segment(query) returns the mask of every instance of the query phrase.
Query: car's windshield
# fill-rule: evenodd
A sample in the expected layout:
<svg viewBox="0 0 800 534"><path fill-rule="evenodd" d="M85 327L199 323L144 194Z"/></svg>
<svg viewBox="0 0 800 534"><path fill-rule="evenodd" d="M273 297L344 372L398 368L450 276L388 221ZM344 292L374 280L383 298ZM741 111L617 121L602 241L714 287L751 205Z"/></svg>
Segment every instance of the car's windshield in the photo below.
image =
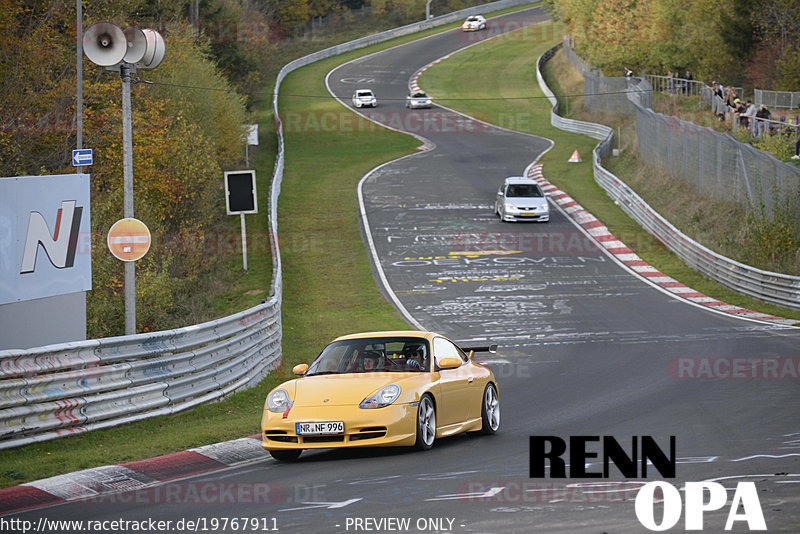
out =
<svg viewBox="0 0 800 534"><path fill-rule="evenodd" d="M414 337L388 337L384 338L367 338L343 340L330 343L310 365L304 376L332 374L383 372L421 372L428 371L430 367L430 351L426 340Z"/></svg>
<svg viewBox="0 0 800 534"><path fill-rule="evenodd" d="M357 94L357 96L362 97L368 97L372 96L372 92L370 91L358 91Z"/></svg>
<svg viewBox="0 0 800 534"><path fill-rule="evenodd" d="M544 195L538 184L532 183L530 184L508 184L506 192L506 197L543 197Z"/></svg>
<svg viewBox="0 0 800 534"><path fill-rule="evenodd" d="M479 20L477 17L472 16L467 19L470 22L475 22Z"/></svg>
<svg viewBox="0 0 800 534"><path fill-rule="evenodd" d="M412 93L412 97L417 98L425 98L427 97L426 93L422 92Z"/></svg>

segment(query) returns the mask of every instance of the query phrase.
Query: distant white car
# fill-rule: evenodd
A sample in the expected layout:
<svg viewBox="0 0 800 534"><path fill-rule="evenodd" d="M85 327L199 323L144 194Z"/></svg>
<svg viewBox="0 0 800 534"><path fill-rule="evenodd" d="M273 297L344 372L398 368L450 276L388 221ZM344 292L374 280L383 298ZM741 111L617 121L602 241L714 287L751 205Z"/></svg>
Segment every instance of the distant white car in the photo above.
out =
<svg viewBox="0 0 800 534"><path fill-rule="evenodd" d="M504 181L497 193L495 203L495 213L499 216L501 221L533 221L548 222L550 213L546 196L538 184L529 178L521 177L508 177Z"/></svg>
<svg viewBox="0 0 800 534"><path fill-rule="evenodd" d="M356 90L352 97L352 102L354 107L359 108L366 106L372 107L376 107L377 103L376 97L372 91L368 89L359 89L361 90Z"/></svg>
<svg viewBox="0 0 800 534"><path fill-rule="evenodd" d="M423 91L415 91L408 94L406 101L406 107L411 109L422 108L430 108L432 103L431 97Z"/></svg>
<svg viewBox="0 0 800 534"><path fill-rule="evenodd" d="M479 15L475 15L467 18L462 25L462 31L475 31L482 30L486 28L486 20L483 16Z"/></svg>

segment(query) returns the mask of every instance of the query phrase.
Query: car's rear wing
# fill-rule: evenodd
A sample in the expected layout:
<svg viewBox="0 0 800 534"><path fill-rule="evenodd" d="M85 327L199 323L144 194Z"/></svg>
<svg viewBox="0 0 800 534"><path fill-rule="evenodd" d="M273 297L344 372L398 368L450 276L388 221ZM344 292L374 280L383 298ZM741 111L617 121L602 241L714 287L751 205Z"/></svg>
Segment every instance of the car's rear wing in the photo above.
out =
<svg viewBox="0 0 800 534"><path fill-rule="evenodd" d="M465 342L456 342L459 348L466 353L471 359L475 352L483 352L496 353L497 349L497 344L486 341L467 341Z"/></svg>

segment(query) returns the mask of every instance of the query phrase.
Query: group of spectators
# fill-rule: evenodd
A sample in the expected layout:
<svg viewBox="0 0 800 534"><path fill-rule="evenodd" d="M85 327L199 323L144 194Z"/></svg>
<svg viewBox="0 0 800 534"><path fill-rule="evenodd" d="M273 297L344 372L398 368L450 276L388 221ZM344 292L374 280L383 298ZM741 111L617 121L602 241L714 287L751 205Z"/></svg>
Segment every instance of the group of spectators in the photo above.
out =
<svg viewBox="0 0 800 534"><path fill-rule="evenodd" d="M771 122L773 113L764 105L757 106L750 100L742 100L733 86L725 87L717 81L713 81L710 87L712 95L718 97L711 108L720 121L724 121L729 116L738 120L739 125L748 129L751 135L760 136L767 134L773 135L777 133L790 135L800 129L800 116L798 116L796 125L785 125L785 116L780 118L777 129L774 125L777 121ZM673 94L678 93L691 94L690 83L693 79L691 72L687 70L683 78L679 78L679 72L669 71L666 77L666 88L668 93ZM792 159L800 159L800 135L796 135L795 154ZM630 76L630 70L625 68L625 76Z"/></svg>
<svg viewBox="0 0 800 534"><path fill-rule="evenodd" d="M754 136L759 136L768 132L772 133L769 121L772 117L770 110L764 105L757 106L750 100L742 100L737 93L736 89L732 87L725 88L718 81L713 81L711 87L712 94L720 98L724 103L729 115L734 115L738 118L740 126L746 128ZM721 121L725 120L727 114L718 109L715 112Z"/></svg>
<svg viewBox="0 0 800 534"><path fill-rule="evenodd" d="M689 93L690 91L690 82L694 80L692 73L688 70L686 70L684 75L681 79L679 71L669 71L666 77L667 79L667 91L671 94L678 92Z"/></svg>

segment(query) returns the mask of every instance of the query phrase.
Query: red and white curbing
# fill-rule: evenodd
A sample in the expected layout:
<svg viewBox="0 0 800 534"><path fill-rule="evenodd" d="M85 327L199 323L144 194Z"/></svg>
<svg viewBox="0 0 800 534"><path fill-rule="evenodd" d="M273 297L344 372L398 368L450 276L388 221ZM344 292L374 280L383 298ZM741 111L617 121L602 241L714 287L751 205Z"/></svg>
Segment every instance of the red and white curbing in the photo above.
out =
<svg viewBox="0 0 800 534"><path fill-rule="evenodd" d="M421 91L418 81L421 75L428 69L442 61L443 61L451 57L455 52L453 52L437 59L433 61L422 67L413 74L409 81L409 87L410 91L415 92Z"/></svg>
<svg viewBox="0 0 800 534"><path fill-rule="evenodd" d="M536 164L529 167L527 172L529 177L536 181L555 203L607 251L623 264L641 277L680 298L716 311L774 324L790 325L797 322L793 320L774 316L728 304L694 290L666 275L644 261L611 233L605 225L581 206L567 194L556 187L543 177L542 164Z"/></svg>
<svg viewBox="0 0 800 534"><path fill-rule="evenodd" d="M99 467L56 476L0 490L0 515L67 502L124 492L145 489L175 479L242 465L268 458L261 444L261 435L248 437L201 447L159 457L117 465Z"/></svg>

